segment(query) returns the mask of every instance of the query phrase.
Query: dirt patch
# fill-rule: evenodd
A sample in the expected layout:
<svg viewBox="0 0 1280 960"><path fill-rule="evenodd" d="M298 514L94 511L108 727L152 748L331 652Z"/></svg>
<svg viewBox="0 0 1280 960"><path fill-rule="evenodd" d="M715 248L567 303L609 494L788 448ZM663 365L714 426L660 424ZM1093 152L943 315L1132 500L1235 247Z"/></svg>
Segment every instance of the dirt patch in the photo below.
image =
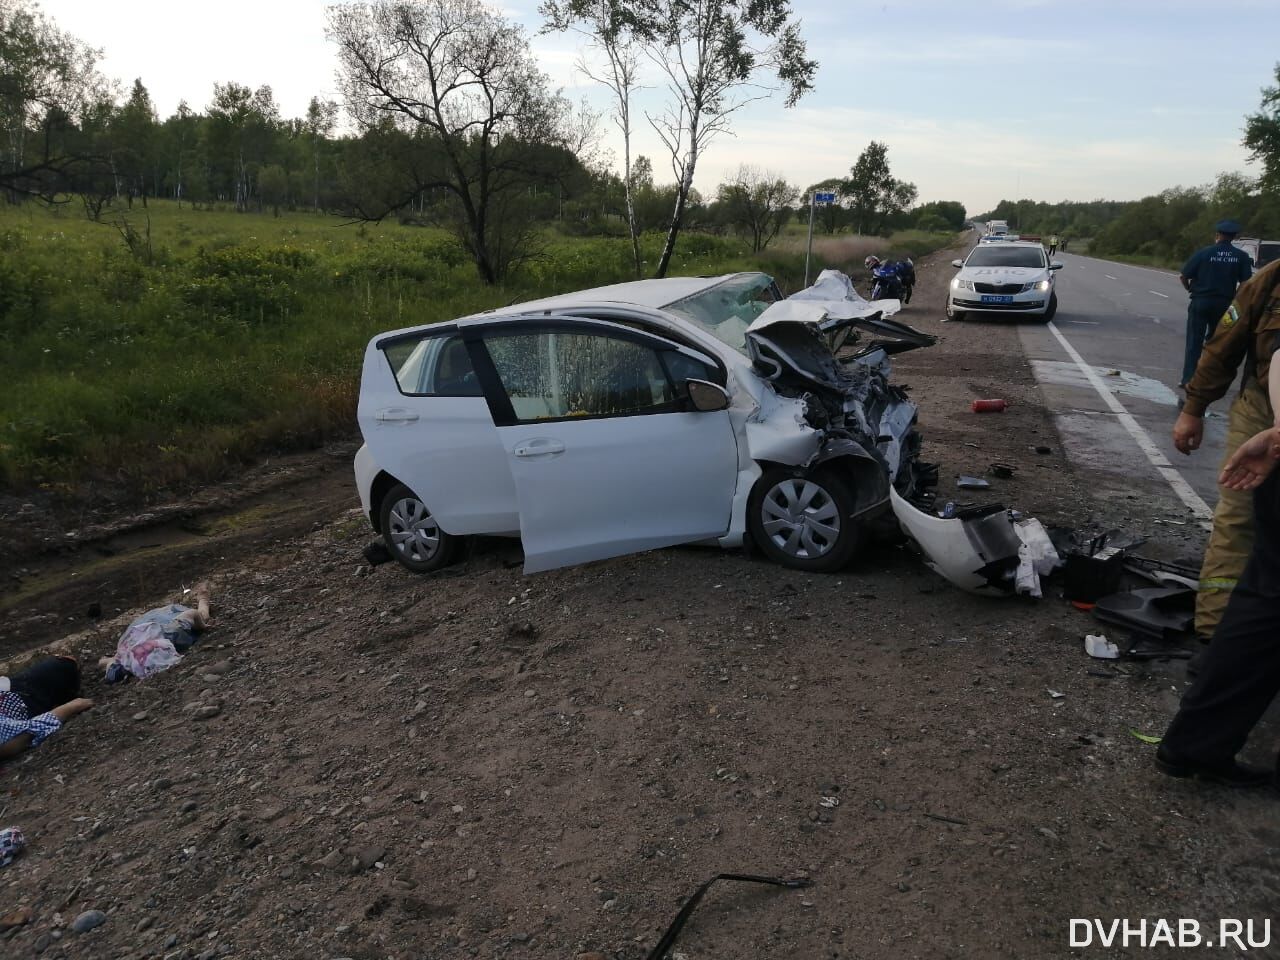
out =
<svg viewBox="0 0 1280 960"><path fill-rule="evenodd" d="M190 583L223 564L318 527L357 502L351 464L357 442L336 443L322 450L287 456L261 464L234 480L200 490L181 500L154 505L142 512L98 516L90 523L29 501L13 502L0 518L8 553L0 571L0 660L28 650L150 602L158 591Z"/></svg>
<svg viewBox="0 0 1280 960"><path fill-rule="evenodd" d="M178 667L146 683L88 689L101 705L5 772L2 821L23 827L31 848L0 875L0 908L32 906L34 921L6 935L4 954L82 957L569 957L596 950L611 958L642 958L697 883L720 871L811 877L807 891L716 888L676 948L687 958L1066 956L1069 918L1267 917L1280 893L1275 799L1191 787L1160 778L1130 728L1159 734L1175 706L1182 668L1169 664L1097 666L1080 649L1091 620L1059 601L984 600L955 592L902 548L880 545L839 576L807 576L729 551L673 549L524 578L515 545L486 544L442 576L415 578L393 565L356 569L369 534L350 498L317 529L238 542L206 557L175 549L169 568L152 574L147 605L200 574L214 573L216 626ZM1049 519L1144 525L1145 512L1091 503L1088 483L1064 458L1011 326L938 324L945 267L922 267L919 294L902 319L945 336L939 347L902 356L897 368L921 405L927 455L942 462L942 497L954 494L954 477L1003 460L1018 468L991 495ZM1013 401L1007 414L973 415L968 401L993 394ZM106 912L106 924L79 936L65 925L90 908ZM114 638L104 626L71 644L95 655Z"/></svg>

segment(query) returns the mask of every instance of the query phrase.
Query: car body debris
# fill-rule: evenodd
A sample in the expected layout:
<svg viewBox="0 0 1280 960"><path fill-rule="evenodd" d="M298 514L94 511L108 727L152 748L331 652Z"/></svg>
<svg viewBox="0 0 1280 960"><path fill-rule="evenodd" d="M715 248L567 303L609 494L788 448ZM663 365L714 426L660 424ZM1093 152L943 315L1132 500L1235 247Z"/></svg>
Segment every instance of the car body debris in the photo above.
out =
<svg viewBox="0 0 1280 960"><path fill-rule="evenodd" d="M1061 562L1044 526L1036 519L1015 520L1012 512L1000 505L955 509L950 517L931 516L891 490L891 503L902 530L921 552L928 566L960 589L980 595L1002 596L1024 595L1038 598L1042 596L1040 578L1051 574Z"/></svg>
<svg viewBox="0 0 1280 960"><path fill-rule="evenodd" d="M1118 659L1120 655L1119 648L1104 635L1089 634L1084 637L1086 653L1090 656L1097 659Z"/></svg>

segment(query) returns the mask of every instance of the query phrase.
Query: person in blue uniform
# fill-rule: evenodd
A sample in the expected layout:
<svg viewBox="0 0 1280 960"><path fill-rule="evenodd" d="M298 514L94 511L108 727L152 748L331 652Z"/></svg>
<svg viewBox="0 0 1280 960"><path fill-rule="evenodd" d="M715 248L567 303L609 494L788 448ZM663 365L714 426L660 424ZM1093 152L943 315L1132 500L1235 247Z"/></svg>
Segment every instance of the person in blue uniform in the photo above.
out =
<svg viewBox="0 0 1280 960"><path fill-rule="evenodd" d="M1240 225L1233 220L1222 220L1215 225L1215 243L1197 251L1189 258L1180 271L1181 282L1190 295L1186 332L1184 365L1179 385L1182 389L1192 379L1205 342L1213 334L1219 320L1229 306L1239 285L1249 279L1252 273L1252 261L1248 255L1231 244L1240 231Z"/></svg>

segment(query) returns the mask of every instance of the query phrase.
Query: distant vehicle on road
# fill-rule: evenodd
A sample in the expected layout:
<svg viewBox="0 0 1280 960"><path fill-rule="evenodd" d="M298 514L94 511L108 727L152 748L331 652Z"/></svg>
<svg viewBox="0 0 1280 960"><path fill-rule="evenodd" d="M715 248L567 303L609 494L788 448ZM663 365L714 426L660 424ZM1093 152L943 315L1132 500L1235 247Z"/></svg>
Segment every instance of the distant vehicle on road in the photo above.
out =
<svg viewBox="0 0 1280 960"><path fill-rule="evenodd" d="M1262 240L1254 238L1238 238L1232 242L1234 246L1245 252L1251 257L1254 269L1256 270L1280 258L1280 240Z"/></svg>
<svg viewBox="0 0 1280 960"><path fill-rule="evenodd" d="M1013 241L995 242L985 237L964 260L954 260L953 264L959 271L950 283L946 308L947 319L956 321L963 320L969 312L996 312L1032 316L1047 323L1055 314L1057 307L1054 272L1062 268L1062 263L1050 262L1041 242Z"/></svg>
<svg viewBox="0 0 1280 960"><path fill-rule="evenodd" d="M992 220L987 222L986 227L986 236L1000 236L1007 235L1009 231L1008 222L1003 220Z"/></svg>

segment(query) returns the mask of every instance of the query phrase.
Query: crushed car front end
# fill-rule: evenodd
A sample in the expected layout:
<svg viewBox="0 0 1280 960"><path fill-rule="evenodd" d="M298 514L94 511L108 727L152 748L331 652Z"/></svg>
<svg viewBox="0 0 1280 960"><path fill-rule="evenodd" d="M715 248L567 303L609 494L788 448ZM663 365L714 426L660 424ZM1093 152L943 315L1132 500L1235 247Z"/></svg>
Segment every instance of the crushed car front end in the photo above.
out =
<svg viewBox="0 0 1280 960"><path fill-rule="evenodd" d="M746 335L754 369L779 396L802 402L805 422L817 433L816 449L801 466L811 468L838 461L855 476L859 516L887 510L891 485L904 497L913 498L930 478L930 468L920 463L921 439L917 427L917 407L902 387L891 382L893 353L933 344L936 338L878 316L841 318L821 304L788 302L766 311ZM752 444L752 455L768 460L770 451ZM839 357L831 350L832 341L840 342Z"/></svg>

